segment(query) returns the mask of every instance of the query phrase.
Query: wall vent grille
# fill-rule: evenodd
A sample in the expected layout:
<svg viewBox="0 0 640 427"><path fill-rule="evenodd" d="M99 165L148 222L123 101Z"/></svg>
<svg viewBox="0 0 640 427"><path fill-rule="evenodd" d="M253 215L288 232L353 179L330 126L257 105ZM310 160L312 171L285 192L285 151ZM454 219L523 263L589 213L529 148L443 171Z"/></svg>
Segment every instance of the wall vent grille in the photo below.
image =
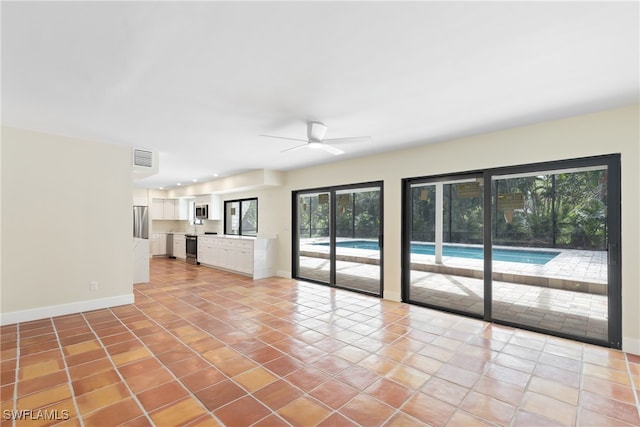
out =
<svg viewBox="0 0 640 427"><path fill-rule="evenodd" d="M153 152L139 149L134 149L133 162L134 166L144 167L149 168L153 167Z"/></svg>

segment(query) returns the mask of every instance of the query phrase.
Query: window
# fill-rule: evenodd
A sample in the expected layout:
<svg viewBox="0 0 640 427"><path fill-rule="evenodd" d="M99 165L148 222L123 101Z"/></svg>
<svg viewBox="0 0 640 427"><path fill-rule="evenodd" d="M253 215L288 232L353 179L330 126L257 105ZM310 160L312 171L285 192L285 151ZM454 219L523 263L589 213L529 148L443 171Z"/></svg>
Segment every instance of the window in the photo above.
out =
<svg viewBox="0 0 640 427"><path fill-rule="evenodd" d="M225 201L225 207L224 212L225 216L224 221L225 226L224 233L228 235L233 235L256 236L258 229L258 198L251 198L249 199L231 200Z"/></svg>

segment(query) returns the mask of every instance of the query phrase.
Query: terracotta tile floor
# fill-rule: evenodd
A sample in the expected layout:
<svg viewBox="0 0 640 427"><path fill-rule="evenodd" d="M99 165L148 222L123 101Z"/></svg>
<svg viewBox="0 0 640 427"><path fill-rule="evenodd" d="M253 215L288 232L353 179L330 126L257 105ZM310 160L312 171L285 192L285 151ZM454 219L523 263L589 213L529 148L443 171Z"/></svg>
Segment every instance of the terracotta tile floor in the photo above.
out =
<svg viewBox="0 0 640 427"><path fill-rule="evenodd" d="M327 287L279 278L256 280L174 260L153 259L151 283L134 286L136 304L1 327L1 426L50 425L55 417L64 426L156 425L305 426L422 426L639 426L640 357L612 350L505 327ZM32 410L19 421L8 420L12 410Z"/></svg>

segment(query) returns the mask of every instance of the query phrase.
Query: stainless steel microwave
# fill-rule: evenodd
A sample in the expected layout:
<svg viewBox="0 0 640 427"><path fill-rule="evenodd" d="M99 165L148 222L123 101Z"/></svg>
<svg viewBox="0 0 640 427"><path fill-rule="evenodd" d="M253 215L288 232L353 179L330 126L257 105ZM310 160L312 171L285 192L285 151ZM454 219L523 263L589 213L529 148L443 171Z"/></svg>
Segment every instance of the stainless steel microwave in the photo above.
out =
<svg viewBox="0 0 640 427"><path fill-rule="evenodd" d="M206 204L196 204L195 207L195 218L200 220L204 219L208 219L208 205Z"/></svg>

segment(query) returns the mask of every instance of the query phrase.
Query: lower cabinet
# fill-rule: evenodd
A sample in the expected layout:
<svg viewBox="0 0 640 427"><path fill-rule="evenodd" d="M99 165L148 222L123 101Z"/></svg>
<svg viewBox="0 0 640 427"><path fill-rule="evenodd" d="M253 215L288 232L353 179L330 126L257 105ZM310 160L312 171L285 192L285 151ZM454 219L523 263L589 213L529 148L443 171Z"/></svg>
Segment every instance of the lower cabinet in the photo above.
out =
<svg viewBox="0 0 640 427"><path fill-rule="evenodd" d="M173 256L179 259L186 259L186 243L185 236L181 234L174 234L173 245Z"/></svg>
<svg viewBox="0 0 640 427"><path fill-rule="evenodd" d="M257 279L275 275L274 264L274 257L275 243L274 239L256 238L247 238L212 236L198 236L198 261L203 264L247 275Z"/></svg>
<svg viewBox="0 0 640 427"><path fill-rule="evenodd" d="M214 265L215 260L216 256L214 255L215 251L212 240L210 238L206 238L202 236L199 236L197 242L197 259L201 264Z"/></svg>
<svg viewBox="0 0 640 427"><path fill-rule="evenodd" d="M150 243L149 248L150 246L150 254L153 256L162 256L167 255L166 246L166 233L153 233L151 236Z"/></svg>

